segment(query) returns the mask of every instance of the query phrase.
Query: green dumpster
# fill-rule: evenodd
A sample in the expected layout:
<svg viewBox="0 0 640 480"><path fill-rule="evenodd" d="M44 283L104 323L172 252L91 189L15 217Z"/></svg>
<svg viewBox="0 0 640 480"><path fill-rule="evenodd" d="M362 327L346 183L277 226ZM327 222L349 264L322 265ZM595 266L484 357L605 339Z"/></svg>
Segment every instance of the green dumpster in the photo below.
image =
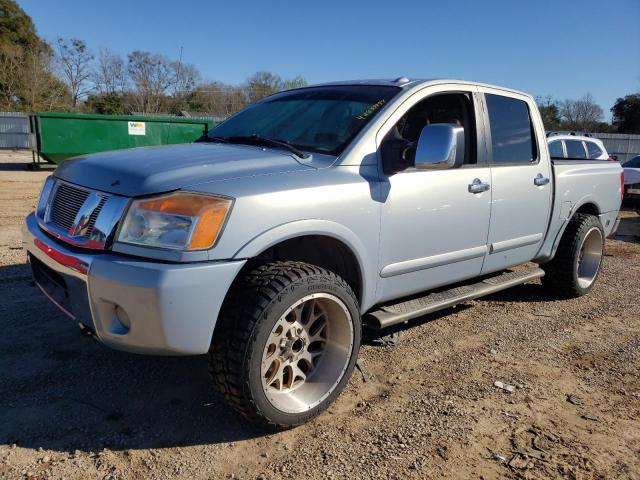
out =
<svg viewBox="0 0 640 480"><path fill-rule="evenodd" d="M195 118L84 114L47 112L32 114L31 119L31 129L35 136L38 155L49 162L60 163L70 157L97 152L145 146L185 143L192 142L204 135L216 125L213 120Z"/></svg>

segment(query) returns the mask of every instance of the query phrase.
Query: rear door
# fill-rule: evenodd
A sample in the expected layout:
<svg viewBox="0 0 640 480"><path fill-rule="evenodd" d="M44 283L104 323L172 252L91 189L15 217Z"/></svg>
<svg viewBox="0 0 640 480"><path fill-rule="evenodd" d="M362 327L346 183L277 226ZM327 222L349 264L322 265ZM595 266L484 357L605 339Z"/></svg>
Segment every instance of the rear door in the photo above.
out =
<svg viewBox="0 0 640 480"><path fill-rule="evenodd" d="M551 169L548 158L540 152L546 141L541 123L538 116L532 115L536 107L528 97L511 93L505 94L487 88L481 90L484 94L485 130L491 173L491 212L488 241L488 252L481 272L488 273L506 268L533 259L542 244L549 220L552 198Z"/></svg>

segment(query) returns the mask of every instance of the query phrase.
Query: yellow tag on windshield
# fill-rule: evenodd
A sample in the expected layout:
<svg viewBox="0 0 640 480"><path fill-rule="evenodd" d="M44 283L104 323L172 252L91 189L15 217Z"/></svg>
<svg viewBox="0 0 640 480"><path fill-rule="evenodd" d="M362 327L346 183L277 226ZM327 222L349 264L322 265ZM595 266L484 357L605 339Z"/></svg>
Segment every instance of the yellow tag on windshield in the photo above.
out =
<svg viewBox="0 0 640 480"><path fill-rule="evenodd" d="M385 103L385 99L383 99L375 103L370 106L359 115L355 117L359 120L365 120Z"/></svg>

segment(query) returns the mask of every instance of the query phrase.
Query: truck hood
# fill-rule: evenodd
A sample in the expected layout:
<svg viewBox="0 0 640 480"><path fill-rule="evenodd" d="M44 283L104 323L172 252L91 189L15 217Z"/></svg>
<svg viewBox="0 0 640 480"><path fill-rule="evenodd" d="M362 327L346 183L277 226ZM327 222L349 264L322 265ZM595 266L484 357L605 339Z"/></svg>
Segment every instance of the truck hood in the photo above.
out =
<svg viewBox="0 0 640 480"><path fill-rule="evenodd" d="M63 180L97 190L128 196L138 196L187 188L204 183L235 178L315 169L313 158L298 162L294 156L286 152L245 145L228 145L213 143L197 143L167 146L138 148L134 149L98 153L67 160L56 171L54 175ZM327 166L327 159L318 159L319 163Z"/></svg>

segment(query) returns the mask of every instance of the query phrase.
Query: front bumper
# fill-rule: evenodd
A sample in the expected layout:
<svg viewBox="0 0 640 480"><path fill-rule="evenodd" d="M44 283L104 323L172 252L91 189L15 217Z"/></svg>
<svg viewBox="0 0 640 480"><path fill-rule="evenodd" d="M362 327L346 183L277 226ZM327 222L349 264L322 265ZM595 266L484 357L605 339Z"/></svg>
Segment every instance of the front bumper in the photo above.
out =
<svg viewBox="0 0 640 480"><path fill-rule="evenodd" d="M207 353L219 311L230 285L246 261L235 261L176 264L155 262L106 252L90 253L71 248L52 238L40 229L33 213L26 218L23 228L23 241L31 262L35 282L43 292L70 317L93 328L99 340L111 347L137 353L168 355L190 355ZM126 328L116 315L116 306L129 317L130 328Z"/></svg>

